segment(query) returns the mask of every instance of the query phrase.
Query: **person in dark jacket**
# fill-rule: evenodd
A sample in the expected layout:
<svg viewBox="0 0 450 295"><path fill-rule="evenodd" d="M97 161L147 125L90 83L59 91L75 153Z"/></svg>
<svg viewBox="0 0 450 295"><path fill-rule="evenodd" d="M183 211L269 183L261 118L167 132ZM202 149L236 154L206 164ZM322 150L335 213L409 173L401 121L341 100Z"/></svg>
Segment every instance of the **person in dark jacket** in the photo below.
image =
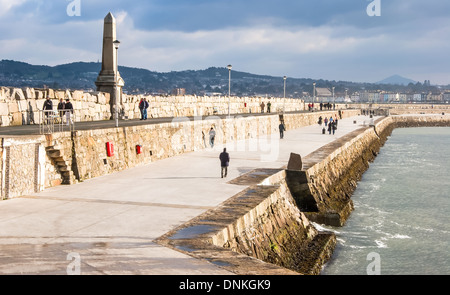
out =
<svg viewBox="0 0 450 295"><path fill-rule="evenodd" d="M148 112L147 110L149 107L149 102L147 102L146 98L144 98L140 101L139 106L139 107L141 114L141 119L139 120L147 120L148 115L147 112Z"/></svg>
<svg viewBox="0 0 450 295"><path fill-rule="evenodd" d="M69 99L66 99L65 108L64 107L66 118L66 125L67 123L68 127L71 122L73 125L73 121L71 117L71 116L73 113L73 106Z"/></svg>
<svg viewBox="0 0 450 295"><path fill-rule="evenodd" d="M221 164L221 177L227 177L227 169L229 165L230 159L230 157L228 153L226 152L226 148L224 148L222 153L221 153L219 157Z"/></svg>
<svg viewBox="0 0 450 295"><path fill-rule="evenodd" d="M51 114L52 109L53 111L53 102L49 99L51 98L47 97L46 100L43 105L43 110L47 119L46 119L48 124L49 123L49 119L48 118Z"/></svg>
<svg viewBox="0 0 450 295"><path fill-rule="evenodd" d="M139 109L141 114L141 119L139 120L144 120L144 114L145 104L143 98L140 101L139 105Z"/></svg>
<svg viewBox="0 0 450 295"><path fill-rule="evenodd" d="M281 139L285 138L284 137L284 131L286 131L286 126L285 128L284 122L281 122L279 126L280 138Z"/></svg>
<svg viewBox="0 0 450 295"><path fill-rule="evenodd" d="M60 118L61 124L63 121L64 111L65 107L65 103L63 99L61 97L59 104L58 102L57 110L59 111Z"/></svg>

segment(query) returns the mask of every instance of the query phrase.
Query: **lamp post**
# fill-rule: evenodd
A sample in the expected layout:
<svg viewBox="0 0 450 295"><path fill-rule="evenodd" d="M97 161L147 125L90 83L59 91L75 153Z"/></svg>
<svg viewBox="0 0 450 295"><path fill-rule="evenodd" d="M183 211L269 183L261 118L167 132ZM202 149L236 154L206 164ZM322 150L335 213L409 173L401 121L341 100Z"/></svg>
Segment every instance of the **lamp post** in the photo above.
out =
<svg viewBox="0 0 450 295"><path fill-rule="evenodd" d="M118 101L120 96L118 83L117 79L118 75L118 50L120 45L120 41L116 40L112 42L116 51L116 65L115 80L116 78L115 85L115 127L118 127L118 119L119 115L118 110Z"/></svg>
<svg viewBox="0 0 450 295"><path fill-rule="evenodd" d="M316 99L316 89L315 91L316 87L316 82L313 82L313 101L312 103L313 105ZM314 111L314 108L311 110Z"/></svg>
<svg viewBox="0 0 450 295"><path fill-rule="evenodd" d="M284 89L283 104L283 115L285 112L285 105L286 89L286 81L287 77L285 76L283 77L284 83Z"/></svg>
<svg viewBox="0 0 450 295"><path fill-rule="evenodd" d="M228 117L230 117L230 107L231 91L231 73L232 65L228 65L227 67L229 71L229 81L228 102Z"/></svg>
<svg viewBox="0 0 450 295"><path fill-rule="evenodd" d="M333 85L332 90L333 98L333 102L335 105L335 88Z"/></svg>

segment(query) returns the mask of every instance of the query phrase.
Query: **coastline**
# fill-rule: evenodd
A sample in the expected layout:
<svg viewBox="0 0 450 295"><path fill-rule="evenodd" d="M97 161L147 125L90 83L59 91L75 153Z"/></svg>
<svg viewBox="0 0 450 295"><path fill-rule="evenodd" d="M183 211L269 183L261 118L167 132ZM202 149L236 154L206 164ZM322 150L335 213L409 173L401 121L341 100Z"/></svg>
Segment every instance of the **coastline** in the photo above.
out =
<svg viewBox="0 0 450 295"><path fill-rule="evenodd" d="M325 146L303 159L303 169L297 170L266 171L264 183L276 191L283 187L284 192L275 198L270 194L259 194L260 200L251 199L254 204L245 203L245 208L234 212L235 216L229 216L226 222L219 224L216 218L225 212L229 215L231 209L243 205L242 196L245 192L232 198L217 208L213 209L157 239L159 243L200 259L207 259L236 274L319 274L332 256L336 245L336 237L334 233L315 227L321 224L342 227L353 210L351 197L360 179L385 143L395 128L442 126L450 127L450 116L432 115L387 116L376 120L373 125L356 131L329 145ZM212 226L200 234L180 238L179 233L207 225ZM310 208L312 199L318 209L315 213L297 209L304 207L304 201L308 200ZM268 198L278 205L265 205L263 209L259 208ZM286 224L292 224L292 220L297 220L296 226L287 227ZM254 260L247 260L248 256L258 258L256 265ZM337 173L337 167L342 168L341 173ZM278 210L281 204L289 204ZM305 231L311 234L297 235ZM249 188L256 191L257 185ZM313 242L321 238L323 242ZM251 213L253 209L260 212L256 213ZM272 224L267 230L267 223ZM269 262L261 265L260 261ZM272 268L277 264L280 268Z"/></svg>

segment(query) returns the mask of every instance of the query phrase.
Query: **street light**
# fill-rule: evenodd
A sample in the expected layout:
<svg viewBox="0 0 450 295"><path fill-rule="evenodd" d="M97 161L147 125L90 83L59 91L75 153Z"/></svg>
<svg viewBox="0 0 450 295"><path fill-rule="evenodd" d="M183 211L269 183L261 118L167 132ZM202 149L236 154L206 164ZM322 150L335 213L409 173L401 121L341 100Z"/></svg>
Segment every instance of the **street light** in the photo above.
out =
<svg viewBox="0 0 450 295"><path fill-rule="evenodd" d="M333 97L333 102L335 105L335 88L333 85L332 89Z"/></svg>
<svg viewBox="0 0 450 295"><path fill-rule="evenodd" d="M286 89L286 81L287 77L285 76L283 77L284 83L284 89L283 104L283 115L285 112L285 105Z"/></svg>
<svg viewBox="0 0 450 295"><path fill-rule="evenodd" d="M112 42L116 51L116 65L115 80L116 78L115 85L115 126L118 127L118 116L119 118L118 109L118 104L119 96L120 96L117 78L118 76L118 50L120 45L120 41L116 40Z"/></svg>
<svg viewBox="0 0 450 295"><path fill-rule="evenodd" d="M227 67L229 71L229 81L228 102L228 117L230 117L230 105L231 89L231 73L232 65L228 65Z"/></svg>
<svg viewBox="0 0 450 295"><path fill-rule="evenodd" d="M313 85L313 101L312 103L313 105L316 99L316 89L315 91L316 87L316 82L314 82ZM311 110L314 111L314 108Z"/></svg>

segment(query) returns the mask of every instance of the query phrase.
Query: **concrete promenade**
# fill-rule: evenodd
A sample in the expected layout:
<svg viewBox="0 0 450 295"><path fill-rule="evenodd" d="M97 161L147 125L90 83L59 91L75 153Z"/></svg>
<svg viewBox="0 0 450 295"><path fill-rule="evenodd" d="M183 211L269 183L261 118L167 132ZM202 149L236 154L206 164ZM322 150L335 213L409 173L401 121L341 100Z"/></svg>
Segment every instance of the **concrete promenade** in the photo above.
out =
<svg viewBox="0 0 450 295"><path fill-rule="evenodd" d="M0 202L0 274L65 274L69 271L84 275L99 274L142 274L195 275L200 274L217 275L230 273L206 261L199 260L155 243L155 239L242 191L246 187L226 183L231 180L256 168L281 168L287 164L291 151L304 156L348 133L362 127L363 121L367 124L370 120L368 116L357 116L339 121L336 135L322 134L320 125L315 125L286 131L284 139L280 140L278 135L271 138L258 138L257 143L270 142L271 150L261 148L249 150L245 142L229 147L231 160L228 178L220 178L220 166L218 157L223 147L219 146L162 160L143 166L89 180L75 185L50 188L40 193Z"/></svg>

